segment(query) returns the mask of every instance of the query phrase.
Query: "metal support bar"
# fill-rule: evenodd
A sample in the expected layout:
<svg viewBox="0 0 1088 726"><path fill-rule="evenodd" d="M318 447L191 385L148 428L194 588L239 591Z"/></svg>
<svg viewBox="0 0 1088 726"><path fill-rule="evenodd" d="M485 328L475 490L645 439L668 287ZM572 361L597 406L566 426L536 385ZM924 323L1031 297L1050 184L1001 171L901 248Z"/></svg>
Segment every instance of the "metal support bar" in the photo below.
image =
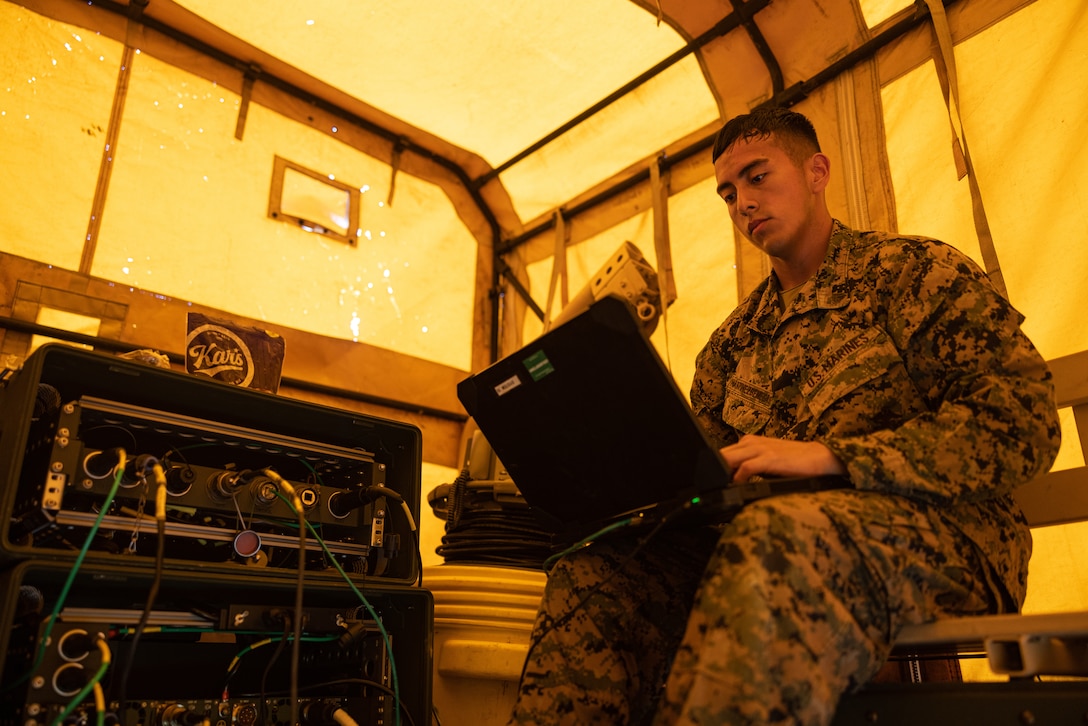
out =
<svg viewBox="0 0 1088 726"><path fill-rule="evenodd" d="M894 24L806 81L799 82L775 95L760 106L792 106L807 97L811 92L862 62L871 58L881 49L925 21L930 16L924 6L918 6L913 14ZM647 161L647 166L576 205L564 206L567 218L571 219L632 188L647 181L649 177L649 164L655 162L656 157ZM712 147L716 132L670 154L662 162L662 172ZM504 254L545 232L553 226L555 220L549 219L502 243L496 247L497 254Z"/></svg>
<svg viewBox="0 0 1088 726"><path fill-rule="evenodd" d="M740 23L745 30L768 70L772 81L772 93L776 95L784 89L784 79L780 65L762 34L755 20L755 15L762 7L754 7L755 3L747 3L742 0L730 0L735 15L741 19Z"/></svg>
<svg viewBox="0 0 1088 726"><path fill-rule="evenodd" d="M477 186L482 186L503 172L626 95L663 72L687 56L699 50L713 40L732 31L746 22L757 12L770 4L770 0L754 0L742 6L745 12L731 14L682 48L669 56L573 118L474 181ZM773 78L777 70L778 82L775 86L776 91L781 88L781 73L772 54L771 59L773 66L768 66Z"/></svg>
<svg viewBox="0 0 1088 726"><path fill-rule="evenodd" d="M544 311L539 304L534 301L529 291L517 278L508 264L500 258L497 262L496 266L500 274L518 293L523 299L532 312L543 322L545 317Z"/></svg>
<svg viewBox="0 0 1088 726"><path fill-rule="evenodd" d="M393 148L400 142L404 151L429 160L449 171L465 189L476 207L487 223L494 249L498 248L502 238L501 228L495 215L463 168L458 164L425 147L403 137L343 107L265 71L261 76L260 81L320 110L339 116L349 123L367 131L390 143ZM245 71L250 67L249 63L227 53L203 41L144 14L137 21L146 28L159 33L223 64ZM120 15L129 15L130 6L113 0L96 0L94 4L109 12ZM494 329L498 324L498 312L492 305L491 324ZM493 335L493 355L498 339Z"/></svg>
<svg viewBox="0 0 1088 726"><path fill-rule="evenodd" d="M979 724L1088 724L1088 682L1047 682L1011 681L1007 683L906 683L872 684L855 693L843 696L831 726L853 726L861 724L878 724L882 726L961 726Z"/></svg>

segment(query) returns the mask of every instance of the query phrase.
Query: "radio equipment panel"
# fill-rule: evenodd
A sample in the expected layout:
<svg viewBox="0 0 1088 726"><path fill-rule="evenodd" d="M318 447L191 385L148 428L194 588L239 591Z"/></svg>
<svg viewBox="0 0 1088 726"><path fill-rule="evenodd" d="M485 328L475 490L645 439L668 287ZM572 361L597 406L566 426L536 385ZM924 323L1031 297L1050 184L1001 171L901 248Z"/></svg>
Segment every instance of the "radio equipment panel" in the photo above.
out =
<svg viewBox="0 0 1088 726"><path fill-rule="evenodd" d="M0 575L0 726L52 726L57 723L94 723L99 714L116 726L164 726L174 724L250 725L260 723L290 726L293 707L303 724L336 724L338 710L360 725L429 722L433 603L427 590L399 587L367 591L365 607L347 586L308 586L297 656L293 651L294 590L291 585L267 581L241 582L234 577L167 573L161 578L155 607L146 613L146 627L139 627L152 575L133 569L84 565L72 579L69 564L27 561ZM93 685L100 697L86 693ZM291 686L297 658L297 681Z"/></svg>
<svg viewBox="0 0 1088 726"><path fill-rule="evenodd" d="M51 345L38 350L0 393L0 482L9 482L0 489L0 562L55 555L74 555L97 526L88 557L153 557L157 544L156 496L165 489L165 556L171 567L263 568L265 575L291 577L299 565L300 525L317 536L306 537L303 567L315 577L339 578L330 557L346 572L406 585L417 580L415 523L418 519L421 441L416 427L306 403L73 348Z"/></svg>

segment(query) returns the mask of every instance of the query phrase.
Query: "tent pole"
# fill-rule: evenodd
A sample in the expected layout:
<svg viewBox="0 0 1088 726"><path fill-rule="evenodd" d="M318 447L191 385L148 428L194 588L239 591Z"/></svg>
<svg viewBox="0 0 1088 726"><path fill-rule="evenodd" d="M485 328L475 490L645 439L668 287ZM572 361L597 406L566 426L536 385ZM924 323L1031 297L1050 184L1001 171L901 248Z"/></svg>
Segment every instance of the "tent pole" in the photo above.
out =
<svg viewBox="0 0 1088 726"><path fill-rule="evenodd" d="M929 18L929 11L923 6L916 6L914 12L833 63L806 81L801 81L773 96L761 105L790 107L804 99L812 92L862 62L869 60L880 50ZM647 166L576 205L564 208L569 219L589 210L637 185L648 182L650 177L649 163L658 163L656 155L647 161ZM671 167L711 148L714 142L715 132L660 160L662 172ZM549 217L536 226L502 243L499 254L505 254L554 227L554 218Z"/></svg>

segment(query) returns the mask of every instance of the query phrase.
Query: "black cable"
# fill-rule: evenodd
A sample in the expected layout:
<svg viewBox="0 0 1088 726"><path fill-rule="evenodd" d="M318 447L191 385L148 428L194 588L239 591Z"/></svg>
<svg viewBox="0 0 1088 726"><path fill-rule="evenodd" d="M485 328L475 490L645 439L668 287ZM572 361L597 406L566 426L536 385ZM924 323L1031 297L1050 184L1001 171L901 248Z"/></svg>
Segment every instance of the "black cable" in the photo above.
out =
<svg viewBox="0 0 1088 726"><path fill-rule="evenodd" d="M242 662L242 656L252 652L258 648L265 646L273 642L271 638L264 638L245 647L236 655L228 667L227 674L222 690L222 700L228 700L229 696L229 689L231 681L240 670ZM329 642L337 640L337 636L310 636L303 639L312 642ZM232 635L238 636L242 631L232 631ZM258 632L247 633L251 635L262 634ZM168 632L180 632L178 629L174 629Z"/></svg>
<svg viewBox="0 0 1088 726"><path fill-rule="evenodd" d="M539 516L523 505L513 505L496 510L494 503L488 503L489 509L483 510L470 506L464 506L456 526L448 526L436 551L447 562L465 562L499 564L542 570L543 562L557 551L554 542L555 532L544 523Z"/></svg>
<svg viewBox="0 0 1088 726"><path fill-rule="evenodd" d="M416 584L419 588L423 588L423 565L421 551L421 546L419 534L415 528L410 530L413 542L412 544L415 555L415 563L417 567L418 577Z"/></svg>
<svg viewBox="0 0 1088 726"><path fill-rule="evenodd" d="M294 635L295 641L292 645L291 672L291 724L298 724L298 686L300 674L300 654L303 622L304 618L303 599L306 558L306 523L304 511L297 495L292 488L290 492L296 507L299 519L299 557L294 608L295 613L294 622Z"/></svg>
<svg viewBox="0 0 1088 726"><path fill-rule="evenodd" d="M417 522L409 504L404 498L395 492L385 487L371 487L375 490L379 490L398 503L409 529L411 540L410 544L413 554L413 562L417 569L417 576L412 583L423 588L423 564L421 552L421 544Z"/></svg>
<svg viewBox="0 0 1088 726"><path fill-rule="evenodd" d="M405 716L409 726L415 726L412 716L405 705L398 699L394 690L380 682L368 679L358 678L346 678L342 679L337 679L307 686L302 687L300 691L308 691L335 685L356 684L377 689L390 696L396 701L399 711ZM270 696L282 695L282 692L272 692Z"/></svg>
<svg viewBox="0 0 1088 726"><path fill-rule="evenodd" d="M266 684L268 676L285 647L291 634L292 624L292 619L284 612L284 628L281 638L264 669L260 682L260 696L257 720L257 726L264 726L265 720L266 698ZM297 704L297 685L292 685L291 694L292 698ZM297 645L298 641L297 635L292 649ZM293 719L291 723L297 723Z"/></svg>
<svg viewBox="0 0 1088 726"><path fill-rule="evenodd" d="M557 532L553 523L516 496L502 496L495 488L509 486L512 482L477 481L469 478L468 468L464 468L453 483L439 486L428 497L434 514L445 521L445 532L436 551L447 562L485 563L541 570L543 562L557 551L554 542Z"/></svg>
<svg viewBox="0 0 1088 726"><path fill-rule="evenodd" d="M160 588L164 567L165 541L165 512L166 476L160 464L156 461L151 467L156 483L156 550L153 579L139 620L130 645L127 658L115 687L116 699L123 709L126 700L127 685L139 642L148 623L152 609Z"/></svg>
<svg viewBox="0 0 1088 726"><path fill-rule="evenodd" d="M262 472L271 479L283 493L290 498L291 507L295 510L298 520L299 530L298 563L294 609L294 642L292 646L291 673L291 724L298 724L298 687L300 671L300 654L304 613L303 604L306 558L306 534L307 522L303 506L294 487L270 467Z"/></svg>
<svg viewBox="0 0 1088 726"><path fill-rule="evenodd" d="M347 585L357 596L376 624L381 634L390 665L393 685L392 691L394 700L399 704L399 681L394 660L393 650L389 635L373 607L330 552L325 542L305 517L297 495L289 485L270 469L266 469L265 473L274 480L285 485L285 491L290 491L293 495L290 501L280 491L276 495L288 503L288 506L297 511L300 522L300 529L308 527L328 559ZM297 680L292 679L292 698L294 702L292 710L292 723L297 723ZM395 726L400 726L400 708L395 711ZM301 590L298 597L301 598Z"/></svg>
<svg viewBox="0 0 1088 726"><path fill-rule="evenodd" d="M462 515L467 488L467 484L471 479L469 467L466 465L461 471L451 485L446 508L446 531L458 527Z"/></svg>

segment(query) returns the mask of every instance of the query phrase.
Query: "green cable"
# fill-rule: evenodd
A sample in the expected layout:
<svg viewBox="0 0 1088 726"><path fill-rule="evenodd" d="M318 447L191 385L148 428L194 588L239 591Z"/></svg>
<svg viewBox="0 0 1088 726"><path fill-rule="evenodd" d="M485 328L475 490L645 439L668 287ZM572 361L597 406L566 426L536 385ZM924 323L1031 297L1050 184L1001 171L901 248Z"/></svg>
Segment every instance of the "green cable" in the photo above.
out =
<svg viewBox="0 0 1088 726"><path fill-rule="evenodd" d="M550 557L544 562L542 567L545 571L550 570L554 564L564 557L580 549L587 547L600 537L611 532L628 526L637 521L642 521L636 517L630 517L611 524L589 535L565 550Z"/></svg>
<svg viewBox="0 0 1088 726"><path fill-rule="evenodd" d="M396 702L393 709L396 726L400 726L401 720L400 716L401 702L399 688L399 682L390 639L381 620L367 599L358 589L342 568L323 540L307 519L306 526L344 580L360 600L377 625L389 658L394 697ZM284 495L277 491L276 495L286 503L295 512L295 507Z"/></svg>
<svg viewBox="0 0 1088 726"><path fill-rule="evenodd" d="M43 660L45 650L54 626L70 589L94 538L119 488L123 474L126 455L124 449L117 449L119 459L112 487L103 502L99 514L90 529L84 544L75 560L66 580L57 599L56 605L48 618L48 623L39 644L38 652L29 670L23 675L10 684L4 687L4 691L9 690L27 680Z"/></svg>

